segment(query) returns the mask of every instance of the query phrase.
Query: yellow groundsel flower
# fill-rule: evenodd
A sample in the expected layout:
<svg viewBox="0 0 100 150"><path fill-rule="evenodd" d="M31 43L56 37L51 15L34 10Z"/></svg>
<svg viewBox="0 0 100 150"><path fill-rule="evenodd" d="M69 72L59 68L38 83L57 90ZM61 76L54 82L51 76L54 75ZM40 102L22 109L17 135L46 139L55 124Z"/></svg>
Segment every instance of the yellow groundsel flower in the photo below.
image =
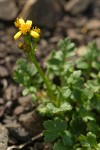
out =
<svg viewBox="0 0 100 150"><path fill-rule="evenodd" d="M32 21L28 20L28 21L25 22L27 23L23 23L19 28L19 30L23 33L21 34L25 34L30 31L32 25Z"/></svg>
<svg viewBox="0 0 100 150"><path fill-rule="evenodd" d="M15 25L18 29L19 28L20 31L15 34L14 38L15 40L19 38L22 34L27 34L25 33L30 32L32 24L32 21L31 20L27 20L26 23L22 18L20 19L17 18L16 23L15 21Z"/></svg>
<svg viewBox="0 0 100 150"><path fill-rule="evenodd" d="M39 38L40 36L40 29L36 27L31 29L32 25L32 21L31 20L27 20L26 22L21 18L19 19L18 17L14 23L15 25L19 30L15 35L14 38L15 40L19 38L23 33L24 36L27 32L28 33L34 38Z"/></svg>
<svg viewBox="0 0 100 150"><path fill-rule="evenodd" d="M34 28L30 31L30 35L35 38L39 38L40 34L40 29L36 27Z"/></svg>

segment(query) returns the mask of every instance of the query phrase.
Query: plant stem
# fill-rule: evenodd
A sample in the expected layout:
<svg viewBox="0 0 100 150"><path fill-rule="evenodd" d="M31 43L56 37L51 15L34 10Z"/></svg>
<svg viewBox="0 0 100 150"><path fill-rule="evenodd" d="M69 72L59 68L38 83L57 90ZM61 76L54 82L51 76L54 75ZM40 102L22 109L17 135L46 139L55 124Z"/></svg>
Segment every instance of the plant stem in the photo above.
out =
<svg viewBox="0 0 100 150"><path fill-rule="evenodd" d="M44 73L40 67L34 55L32 54L34 53L30 53L29 57L36 67L42 78L47 88L49 96L50 96L51 100L53 100L53 103L55 101L55 97L51 88L51 85L49 81L45 76Z"/></svg>

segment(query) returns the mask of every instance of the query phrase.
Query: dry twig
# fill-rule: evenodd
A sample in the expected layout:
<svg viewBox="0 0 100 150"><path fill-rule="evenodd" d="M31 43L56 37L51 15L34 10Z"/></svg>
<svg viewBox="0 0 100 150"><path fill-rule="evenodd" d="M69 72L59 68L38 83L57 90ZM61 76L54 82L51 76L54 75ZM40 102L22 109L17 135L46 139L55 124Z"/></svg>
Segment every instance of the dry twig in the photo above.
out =
<svg viewBox="0 0 100 150"><path fill-rule="evenodd" d="M23 144L16 146L14 145L7 148L7 150L13 150L14 148L18 148L20 150L32 142L42 137L44 135L41 133L39 134L34 137L29 141Z"/></svg>

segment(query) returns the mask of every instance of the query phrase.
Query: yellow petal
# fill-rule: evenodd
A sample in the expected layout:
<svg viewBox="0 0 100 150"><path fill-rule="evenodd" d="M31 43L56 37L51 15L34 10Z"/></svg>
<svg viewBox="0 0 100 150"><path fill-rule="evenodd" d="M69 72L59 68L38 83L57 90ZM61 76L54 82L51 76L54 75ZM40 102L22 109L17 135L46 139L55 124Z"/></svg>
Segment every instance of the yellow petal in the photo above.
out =
<svg viewBox="0 0 100 150"><path fill-rule="evenodd" d="M14 23L17 28L18 28L23 24L25 23L23 19L21 18L19 19L18 17Z"/></svg>
<svg viewBox="0 0 100 150"><path fill-rule="evenodd" d="M32 30L30 32L31 37L32 35L34 39L35 38L39 38L40 35L38 35L40 34Z"/></svg>
<svg viewBox="0 0 100 150"><path fill-rule="evenodd" d="M38 29L35 25L35 28L34 26L32 30L38 33L39 35L41 31L39 27Z"/></svg>
<svg viewBox="0 0 100 150"><path fill-rule="evenodd" d="M21 31L20 31L16 33L14 37L15 40L17 40L21 35L22 34Z"/></svg>
<svg viewBox="0 0 100 150"><path fill-rule="evenodd" d="M26 23L27 24L30 26L32 26L32 21L31 20L27 20Z"/></svg>
<svg viewBox="0 0 100 150"><path fill-rule="evenodd" d="M21 17L19 20L20 25L21 24L25 23L25 22Z"/></svg>

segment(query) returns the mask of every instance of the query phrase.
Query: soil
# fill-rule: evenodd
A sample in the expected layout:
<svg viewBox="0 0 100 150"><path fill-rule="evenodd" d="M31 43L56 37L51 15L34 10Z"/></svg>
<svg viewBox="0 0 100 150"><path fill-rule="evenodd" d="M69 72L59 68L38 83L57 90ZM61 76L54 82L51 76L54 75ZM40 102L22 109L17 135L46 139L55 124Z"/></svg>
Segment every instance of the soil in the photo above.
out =
<svg viewBox="0 0 100 150"><path fill-rule="evenodd" d="M44 118L39 115L36 111L37 104L32 103L30 95L28 96L23 97L21 92L23 88L16 83L13 79L13 70L15 66L16 60L20 58L26 56L17 48L18 41L14 41L13 36L16 32L16 30L14 26L13 27L13 22L8 22L0 21L0 120L1 124L7 128L8 132L8 149L6 150L52 150L52 145L44 142L42 134ZM100 15L96 6L95 8L95 14L91 13L91 10L87 10L86 12L79 15L74 16L69 13L64 12L63 16L60 21L59 20L53 29L48 29L45 27L41 27L42 32L41 33L41 38L38 44L38 50L36 54L37 59L39 60L43 67L48 55L53 48L56 48L56 46L59 40L65 37L69 36L75 43L79 50L79 53L82 53L82 49L84 45L93 40L96 40L97 43L100 47L100 22L99 17Z"/></svg>

